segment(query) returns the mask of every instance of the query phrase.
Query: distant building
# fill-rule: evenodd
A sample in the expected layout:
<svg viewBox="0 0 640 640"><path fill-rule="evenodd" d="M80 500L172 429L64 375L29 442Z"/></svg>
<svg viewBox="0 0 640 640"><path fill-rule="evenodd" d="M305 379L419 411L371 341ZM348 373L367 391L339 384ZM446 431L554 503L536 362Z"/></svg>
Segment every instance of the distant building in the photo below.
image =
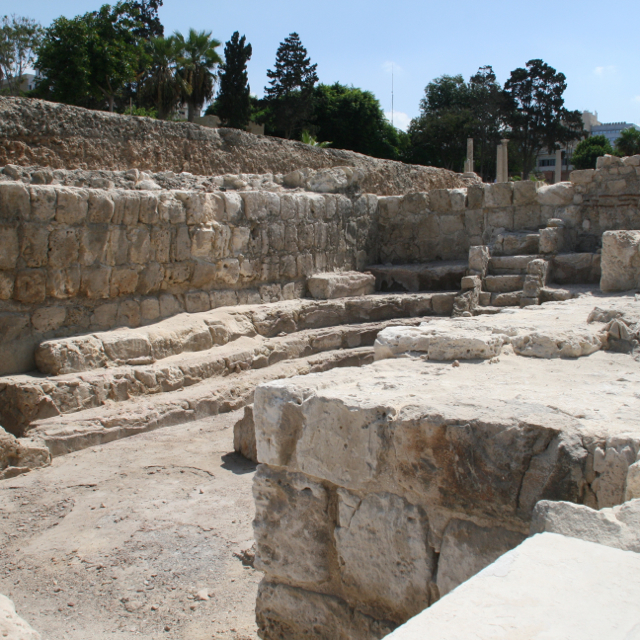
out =
<svg viewBox="0 0 640 640"><path fill-rule="evenodd" d="M21 76L21 81L19 87L19 91L25 93L34 90L36 87L37 75L28 73ZM0 82L0 89L4 90L9 87L9 80L5 79Z"/></svg>
<svg viewBox="0 0 640 640"><path fill-rule="evenodd" d="M616 122L614 123L609 123L599 124L593 127L592 126L591 135L604 135L613 147L614 146L622 131L628 129L633 128L640 131L640 126L632 123L622 122Z"/></svg>

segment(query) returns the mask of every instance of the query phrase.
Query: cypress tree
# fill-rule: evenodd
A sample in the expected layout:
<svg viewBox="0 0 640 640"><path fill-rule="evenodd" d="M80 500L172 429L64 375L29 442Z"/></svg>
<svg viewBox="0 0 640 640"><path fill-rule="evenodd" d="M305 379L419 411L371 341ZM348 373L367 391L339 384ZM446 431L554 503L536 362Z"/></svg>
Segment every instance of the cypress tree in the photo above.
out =
<svg viewBox="0 0 640 640"><path fill-rule="evenodd" d="M240 39L239 32L236 31L225 45L225 60L220 78L220 88L216 103L216 112L225 126L244 130L250 119L250 87L248 83L247 62L251 59L252 53L251 44L246 44L246 38L244 34Z"/></svg>

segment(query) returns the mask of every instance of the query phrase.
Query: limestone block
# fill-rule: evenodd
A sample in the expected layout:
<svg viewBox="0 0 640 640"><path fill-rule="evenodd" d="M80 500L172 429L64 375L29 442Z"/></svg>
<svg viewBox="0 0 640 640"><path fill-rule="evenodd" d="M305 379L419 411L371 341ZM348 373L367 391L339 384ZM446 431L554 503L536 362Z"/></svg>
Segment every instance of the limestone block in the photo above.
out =
<svg viewBox="0 0 640 640"><path fill-rule="evenodd" d="M103 347L102 341L91 335L68 339L60 339L44 341L35 349L35 361L39 370L48 375L59 375L99 368L105 365L107 360Z"/></svg>
<svg viewBox="0 0 640 640"><path fill-rule="evenodd" d="M494 208L507 207L512 204L513 194L513 183L507 183L497 183L484 185L484 208Z"/></svg>
<svg viewBox="0 0 640 640"><path fill-rule="evenodd" d="M467 196L467 189L463 188L458 188L449 190L451 203L451 210L455 212L456 211L464 211L466 206Z"/></svg>
<svg viewBox="0 0 640 640"><path fill-rule="evenodd" d="M333 299L352 296L369 295L375 292L375 278L371 273L348 272L332 272L314 275L308 279L307 284L309 291L314 298L319 299Z"/></svg>
<svg viewBox="0 0 640 640"><path fill-rule="evenodd" d="M129 261L135 264L144 264L148 263L151 255L151 244L149 231L143 227L140 227L129 230L127 236L130 244L129 249Z"/></svg>
<svg viewBox="0 0 640 640"><path fill-rule="evenodd" d="M640 461L638 461L629 466L627 473L625 492L625 496L624 498L626 501L638 499L640 498Z"/></svg>
<svg viewBox="0 0 640 640"><path fill-rule="evenodd" d="M538 189L537 196L538 201L541 205L545 205L557 207L564 206L571 204L575 194L575 190L572 183L568 182L562 182L554 184L542 186Z"/></svg>
<svg viewBox="0 0 640 640"><path fill-rule="evenodd" d="M233 255L246 252L248 248L251 232L250 228L246 227L235 227L232 231L230 248Z"/></svg>
<svg viewBox="0 0 640 640"><path fill-rule="evenodd" d="M446 190L431 190L429 194L421 192L409 193L402 197L400 207L402 212L409 213L424 214L427 210L438 211L442 211L442 207L450 206L450 200L447 192L446 196L435 196L438 207L430 204L430 200L435 191L446 192Z"/></svg>
<svg viewBox="0 0 640 640"><path fill-rule="evenodd" d="M7 300L11 299L13 295L15 277L12 273L0 272L0 300Z"/></svg>
<svg viewBox="0 0 640 640"><path fill-rule="evenodd" d="M140 204L140 194L132 191L118 191L114 198L115 209L112 219L113 224L129 226L137 224L139 220Z"/></svg>
<svg viewBox="0 0 640 640"><path fill-rule="evenodd" d="M460 214L453 214L449 215L444 215L440 217L440 230L443 235L451 235L463 232L465 227L464 222L464 216Z"/></svg>
<svg viewBox="0 0 640 640"><path fill-rule="evenodd" d="M484 204L484 189L482 185L471 185L467 190L467 202L469 210L479 210L483 208Z"/></svg>
<svg viewBox="0 0 640 640"><path fill-rule="evenodd" d="M229 253L229 246L231 238L231 230L229 226L225 225L220 225L216 227L216 234L212 249L213 249L212 255L214 259L218 259L228 257ZM266 248L263 253L266 254ZM264 232L266 236L266 232Z"/></svg>
<svg viewBox="0 0 640 640"><path fill-rule="evenodd" d="M524 534L499 527L483 527L469 521L452 519L446 527L442 540L438 565L437 584L440 597L445 595L492 563L505 553L519 545L526 538Z"/></svg>
<svg viewBox="0 0 640 640"><path fill-rule="evenodd" d="M159 297L160 311L162 317L169 317L181 312L180 305L174 295L168 294L163 294Z"/></svg>
<svg viewBox="0 0 640 640"><path fill-rule="evenodd" d="M57 189L51 186L33 186L29 188L30 198L30 218L35 221L48 222L55 217L57 201Z"/></svg>
<svg viewBox="0 0 640 640"><path fill-rule="evenodd" d="M157 319L160 315L160 307L159 302L157 298L148 298L141 301L140 305L141 315L142 320L147 321L152 321Z"/></svg>
<svg viewBox="0 0 640 640"><path fill-rule="evenodd" d="M589 355L601 349L603 345L601 336L587 331L559 331L554 333L536 332L527 333L513 337L512 342L514 350L518 355L545 359L556 358L575 358Z"/></svg>
<svg viewBox="0 0 640 640"><path fill-rule="evenodd" d="M212 252L212 246L215 239L215 230L212 228L201 227L193 230L191 240L191 255L194 257L209 257Z"/></svg>
<svg viewBox="0 0 640 640"><path fill-rule="evenodd" d="M451 315L453 309L453 305L455 294L445 293L440 294L435 294L432 298L432 306L433 310L436 315Z"/></svg>
<svg viewBox="0 0 640 640"><path fill-rule="evenodd" d="M14 225L0 224L0 269L5 270L14 269L16 265L20 252L20 246L18 238L18 230Z"/></svg>
<svg viewBox="0 0 640 640"><path fill-rule="evenodd" d="M29 218L30 210L30 194L26 186L20 182L0 182L0 221L5 221L24 220Z"/></svg>
<svg viewBox="0 0 640 640"><path fill-rule="evenodd" d="M427 586L431 580L435 569L434 550L427 544L429 527L426 516L422 509L395 495L387 493L366 495L363 499L338 488L338 505L339 523L335 530L336 548L339 560L341 579L347 590L351 591L362 606L382 607L382 617L404 620L419 612L430 604Z"/></svg>
<svg viewBox="0 0 640 640"><path fill-rule="evenodd" d="M224 202L224 207L225 219L229 222L235 222L241 218L243 206L243 199L239 193L231 192L226 192L222 195Z"/></svg>
<svg viewBox="0 0 640 640"><path fill-rule="evenodd" d="M17 273L14 286L14 299L26 304L33 304L45 302L46 294L46 272L41 269L33 269L31 270L24 270Z"/></svg>
<svg viewBox="0 0 640 640"><path fill-rule="evenodd" d="M31 321L35 330L41 333L44 333L58 329L63 324L66 317L66 308L57 306L55 307L48 307L40 309L34 312Z"/></svg>
<svg viewBox="0 0 640 640"><path fill-rule="evenodd" d="M41 635L36 631L24 620L17 614L14 603L4 595L0 595L0 637L7 638L7 640L41 640Z"/></svg>
<svg viewBox="0 0 640 640"><path fill-rule="evenodd" d="M595 510L583 505L560 501L556 502L543 500L538 502L532 514L531 527L531 535L546 532L555 533L633 552L640 553L640 500L632 500L619 506Z"/></svg>
<svg viewBox="0 0 640 640"><path fill-rule="evenodd" d="M64 268L69 267L78 262L79 254L79 244L76 230L72 228L58 228L52 230L49 239L49 265L55 268Z"/></svg>
<svg viewBox="0 0 640 640"><path fill-rule="evenodd" d="M184 286L191 278L193 274L193 264L188 262L183 262L166 265L164 272L164 279L162 287L172 290L177 293L178 293L184 290Z"/></svg>
<svg viewBox="0 0 640 640"><path fill-rule="evenodd" d="M65 269L49 269L47 272L47 280L46 287L48 296L59 299L67 299L76 296L80 288L81 278L81 270L79 266L75 265Z"/></svg>
<svg viewBox="0 0 640 640"><path fill-rule="evenodd" d="M111 272L109 296L113 298L125 295L129 295L135 292L138 284L138 275L137 270L127 267L116 267Z"/></svg>
<svg viewBox="0 0 640 640"><path fill-rule="evenodd" d="M484 278L484 290L494 293L502 293L521 290L524 283L524 276L515 274L509 275L489 275Z"/></svg>
<svg viewBox="0 0 640 640"><path fill-rule="evenodd" d="M125 264L128 262L129 246L129 242L126 235L126 230L121 227L111 227L108 232L105 263L112 266Z"/></svg>
<svg viewBox="0 0 640 640"><path fill-rule="evenodd" d="M141 318L140 317L140 305L138 301L129 299L130 300L125 300L118 305L116 320L116 324L119 326L135 327L139 326ZM144 364L148 363L146 357L142 362ZM134 362L133 364L138 364L138 362Z"/></svg>
<svg viewBox="0 0 640 640"><path fill-rule="evenodd" d="M266 573L267 577L300 584L317 584L327 581L330 576L330 557L333 546L333 525L328 514L329 504L329 494L322 484L299 473L290 473L261 464L255 475L253 489L256 511L253 525L256 544L255 567Z"/></svg>
<svg viewBox="0 0 640 640"><path fill-rule="evenodd" d="M186 222L186 214L182 203L174 197L172 193L163 193L159 195L158 211L161 222L167 222L173 225L181 224Z"/></svg>
<svg viewBox="0 0 640 640"><path fill-rule="evenodd" d="M519 181L514 183L514 205L519 206L535 204L536 200L537 188L538 187L537 183L530 180Z"/></svg>
<svg viewBox="0 0 640 640"><path fill-rule="evenodd" d="M541 225L541 206L535 202L531 204L517 205L514 210L514 229L538 229ZM515 185L522 184L520 183L515 183Z"/></svg>
<svg viewBox="0 0 640 640"><path fill-rule="evenodd" d="M256 447L255 427L253 415L253 404L245 405L243 417L234 424L234 450L248 459L254 462L258 463Z"/></svg>
<svg viewBox="0 0 640 640"><path fill-rule="evenodd" d="M594 451L594 458L593 467L597 476L590 485L597 498L597 507L602 508L610 507L620 504L624 499L629 467L635 462L639 446L638 442L629 438L619 437L608 438L604 446L597 446Z"/></svg>
<svg viewBox="0 0 640 640"><path fill-rule="evenodd" d="M239 300L240 292L236 292L232 290L226 290L224 291L214 291L210 293L211 308L216 308L234 306L237 304L244 304ZM256 291L252 296L248 296L247 299L246 304L258 304L262 301L259 294Z"/></svg>
<svg viewBox="0 0 640 640"><path fill-rule="evenodd" d="M145 295L159 290L165 276L163 267L159 264L155 262L148 263L148 264L138 272L138 281L136 289L136 292Z"/></svg>
<svg viewBox="0 0 640 640"><path fill-rule="evenodd" d="M80 289L82 294L88 298L92 299L109 298L109 285L111 273L111 268L105 267L86 268L82 273Z"/></svg>
<svg viewBox="0 0 640 640"><path fill-rule="evenodd" d="M57 222L65 224L73 225L81 223L85 221L87 215L89 194L87 190L63 187L58 189L58 193L55 218Z"/></svg>
<svg viewBox="0 0 640 640"><path fill-rule="evenodd" d="M470 276L466 276L462 278L461 285L461 290L480 289L482 284L481 278L478 276L472 275Z"/></svg>
<svg viewBox="0 0 640 640"><path fill-rule="evenodd" d="M236 259L226 259L217 263L215 275L217 280L226 284L233 285L238 282L240 275L240 262Z"/></svg>
<svg viewBox="0 0 640 640"><path fill-rule="evenodd" d="M605 231L602 238L601 274L600 287L602 291L622 291L637 288L640 284L640 231Z"/></svg>
<svg viewBox="0 0 640 640"><path fill-rule="evenodd" d="M513 230L514 226L514 210L511 206L507 208L496 208L485 211L485 228L498 229L502 229L508 231ZM499 183L491 186L499 186L503 183Z"/></svg>
<svg viewBox="0 0 640 640"><path fill-rule="evenodd" d="M306 188L310 191L318 193L337 193L346 189L349 184L349 178L344 167L333 167L313 172L306 181Z"/></svg>
<svg viewBox="0 0 640 640"><path fill-rule="evenodd" d="M270 303L275 302L282 300L282 290L281 285L277 284L271 285L264 285L259 288L259 291L262 302Z"/></svg>
<svg viewBox="0 0 640 640"><path fill-rule="evenodd" d="M489 263L490 255L489 248L485 246L472 246L469 250L469 267L470 273L483 277L486 275Z"/></svg>
<svg viewBox="0 0 640 640"><path fill-rule="evenodd" d="M433 212L440 213L449 213L452 209L452 201L450 195L450 191L447 189L434 189L429 192L429 207Z"/></svg>
<svg viewBox="0 0 640 640"><path fill-rule="evenodd" d="M140 195L140 200L139 221L144 224L155 225L159 222L159 218L158 205L159 201L157 195L150 193L144 193Z"/></svg>
<svg viewBox="0 0 640 640"><path fill-rule="evenodd" d="M555 254L561 252L564 245L565 229L561 227L549 227L540 230L539 251L543 254Z"/></svg>
<svg viewBox="0 0 640 640"><path fill-rule="evenodd" d="M107 257L107 247L109 238L109 234L107 225L90 225L79 232L79 260L81 265L88 266L97 263L102 263L106 261Z"/></svg>
<svg viewBox="0 0 640 640"><path fill-rule="evenodd" d="M622 165L622 160L620 157L607 154L597 158L596 165L596 170L608 168L615 167Z"/></svg>
<svg viewBox="0 0 640 640"><path fill-rule="evenodd" d="M386 636L395 627L392 623L379 621L351 608L348 604L339 598L263 580L259 587L256 605L256 618L260 636L266 640L305 638L309 637L336 640L377 640ZM309 634L313 629L313 637Z"/></svg>
<svg viewBox="0 0 640 640"><path fill-rule="evenodd" d="M501 334L494 334L485 327L469 327L459 322L444 321L440 320L422 324L418 327L389 327L379 332L374 345L376 360L397 357L405 353L426 353L429 360L442 361L476 359L489 359L499 355L507 338Z"/></svg>
<svg viewBox="0 0 640 640"><path fill-rule="evenodd" d="M116 332L114 331L103 334L101 340L104 351L109 360L116 364L147 364L153 361L151 343L149 337L144 333L121 330Z"/></svg>
<svg viewBox="0 0 640 640"><path fill-rule="evenodd" d="M623 165L636 167L640 166L640 155L633 155L635 156L630 156L622 158Z"/></svg>
<svg viewBox="0 0 640 640"><path fill-rule="evenodd" d="M496 640L500 638L580 638L584 640L629 640L637 634L640 590L636 576L640 568L640 558L638 554L552 533L544 533L529 538L441 600L390 634L386 640L467 640Z"/></svg>
<svg viewBox="0 0 640 640"><path fill-rule="evenodd" d="M191 225L208 223L222 219L222 212L224 208L224 202L217 195L209 193L176 191L174 192L175 198L182 202L186 213L186 224Z"/></svg>
<svg viewBox="0 0 640 640"><path fill-rule="evenodd" d="M91 190L89 193L87 218L90 223L110 223L113 217L115 210L115 205L111 194L101 191Z"/></svg>
<svg viewBox="0 0 640 640"><path fill-rule="evenodd" d="M593 181L595 174L595 169L587 169L585 170L575 170L570 173L570 181L575 185L585 185L589 184Z"/></svg>
<svg viewBox="0 0 640 640"><path fill-rule="evenodd" d="M159 263L165 263L169 262L171 241L171 234L169 229L165 228L154 228L151 232L151 241L152 251L155 255L155 260Z"/></svg>
<svg viewBox="0 0 640 640"><path fill-rule="evenodd" d="M92 329L112 329L116 324L117 314L119 304L116 302L99 305L96 307L91 317L90 322Z"/></svg>
<svg viewBox="0 0 640 640"><path fill-rule="evenodd" d="M183 261L188 260L191 256L191 242L189 234L189 228L185 225L181 225L176 228L176 234L172 244L172 258L176 261Z"/></svg>
<svg viewBox="0 0 640 640"><path fill-rule="evenodd" d="M521 291L512 291L514 292L496 293L490 293L490 305L497 307L519 306L520 300L523 294Z"/></svg>
<svg viewBox="0 0 640 640"><path fill-rule="evenodd" d="M241 196L244 202L244 209L247 220L259 220L267 218L269 216L275 216L279 214L280 208L280 199L279 195L274 193L261 191L251 191L247 192L242 192Z"/></svg>
<svg viewBox="0 0 640 640"><path fill-rule="evenodd" d="M208 311L211 307L209 294L200 290L199 292L190 292L185 294L185 310L189 313L194 313Z"/></svg>

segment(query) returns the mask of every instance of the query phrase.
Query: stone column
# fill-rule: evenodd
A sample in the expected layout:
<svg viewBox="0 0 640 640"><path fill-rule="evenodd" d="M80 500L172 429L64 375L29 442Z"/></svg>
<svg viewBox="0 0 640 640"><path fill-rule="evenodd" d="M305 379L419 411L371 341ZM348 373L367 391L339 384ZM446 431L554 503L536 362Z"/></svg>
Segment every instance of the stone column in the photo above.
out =
<svg viewBox="0 0 640 640"><path fill-rule="evenodd" d="M499 182L508 182L508 139L501 139L502 155L502 178Z"/></svg>
<svg viewBox="0 0 640 640"><path fill-rule="evenodd" d="M474 173L474 155L473 142L473 138L467 138L467 158L465 164L465 173Z"/></svg>
<svg viewBox="0 0 640 640"><path fill-rule="evenodd" d="M502 182L502 175L503 171L502 167L503 163L502 152L502 145L497 145L497 157L496 162L497 160L496 171L496 182Z"/></svg>
<svg viewBox="0 0 640 640"><path fill-rule="evenodd" d="M554 183L558 183L562 181L562 150L558 149L555 153L555 168Z"/></svg>

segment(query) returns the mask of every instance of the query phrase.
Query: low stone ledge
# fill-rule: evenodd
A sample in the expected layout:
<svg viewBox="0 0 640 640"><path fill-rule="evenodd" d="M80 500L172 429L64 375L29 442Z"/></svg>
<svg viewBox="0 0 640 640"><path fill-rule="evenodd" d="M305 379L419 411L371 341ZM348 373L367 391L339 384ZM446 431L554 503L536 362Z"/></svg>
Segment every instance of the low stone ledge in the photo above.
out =
<svg viewBox="0 0 640 640"><path fill-rule="evenodd" d="M307 281L307 286L314 299L332 299L373 294L375 290L375 278L371 273L349 272L333 272L319 274L309 277Z"/></svg>

